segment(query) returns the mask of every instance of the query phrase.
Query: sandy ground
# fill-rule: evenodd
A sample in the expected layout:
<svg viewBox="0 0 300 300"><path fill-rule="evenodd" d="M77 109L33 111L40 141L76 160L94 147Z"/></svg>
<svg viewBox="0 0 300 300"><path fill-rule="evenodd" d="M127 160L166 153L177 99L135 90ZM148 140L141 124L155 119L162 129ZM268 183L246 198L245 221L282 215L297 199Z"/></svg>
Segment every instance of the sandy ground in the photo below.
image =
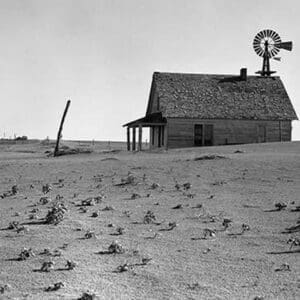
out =
<svg viewBox="0 0 300 300"><path fill-rule="evenodd" d="M10 191L13 185L18 185L17 194L0 197L0 288L8 285L7 290L0 294L0 299L77 299L86 291L96 294L96 299L256 299L300 299L300 276L299 246L286 243L291 238L300 238L300 229L285 234L286 229L299 224L299 213L295 208L300 205L300 142L271 144L213 147L152 152L129 153L125 151L103 151L107 145L93 145L94 153L63 156L57 158L49 157L44 153L50 146L39 143L20 145L0 145L0 195ZM68 209L59 225L45 224L45 215L56 202L63 203ZM122 254L105 254L110 244L117 240L124 250ZM24 247L31 248L35 255L24 260L17 260ZM83 199L98 197L103 199L93 206L81 206ZM50 272L40 272L44 261L51 261L55 263ZM156 216L154 223L146 224L143 217L150 210ZM217 154L224 157L208 160L194 160L206 154ZM58 281L65 285L56 291L44 291ZM67 270L65 266L67 260L75 261L75 269ZM276 210L274 205L281 201L288 206L282 210ZM7 228L12 221L18 221L20 230ZM42 191L42 186L50 184L53 189L45 195ZM83 238L88 230L94 231L96 236L89 239ZM118 273L118 266L128 264L128 270ZM49 197L51 202L44 204L40 202L41 197ZM123 179L134 179L127 184L118 185ZM227 228L223 224L225 218L232 221ZM53 255L41 254L46 247ZM118 227L124 228L124 232L118 236ZM114 210L102 210L109 205ZM117 145L110 145L110 150ZM94 212L99 214L92 218Z"/></svg>

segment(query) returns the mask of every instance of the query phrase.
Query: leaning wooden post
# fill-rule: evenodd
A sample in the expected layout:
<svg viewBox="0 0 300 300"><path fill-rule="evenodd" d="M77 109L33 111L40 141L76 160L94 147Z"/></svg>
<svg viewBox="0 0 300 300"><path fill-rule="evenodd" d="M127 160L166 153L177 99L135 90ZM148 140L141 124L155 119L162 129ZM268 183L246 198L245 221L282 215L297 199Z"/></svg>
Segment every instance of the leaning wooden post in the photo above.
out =
<svg viewBox="0 0 300 300"><path fill-rule="evenodd" d="M127 127L127 150L130 151L130 127Z"/></svg>
<svg viewBox="0 0 300 300"><path fill-rule="evenodd" d="M62 136L61 134L63 127L63 126L67 112L71 102L72 101L68 100L62 117L58 133L57 137L56 146L54 152L54 156L58 156L59 152L59 143Z"/></svg>
<svg viewBox="0 0 300 300"><path fill-rule="evenodd" d="M139 129L138 134L139 134L138 147L138 151L141 151L142 149L142 125L139 125Z"/></svg>

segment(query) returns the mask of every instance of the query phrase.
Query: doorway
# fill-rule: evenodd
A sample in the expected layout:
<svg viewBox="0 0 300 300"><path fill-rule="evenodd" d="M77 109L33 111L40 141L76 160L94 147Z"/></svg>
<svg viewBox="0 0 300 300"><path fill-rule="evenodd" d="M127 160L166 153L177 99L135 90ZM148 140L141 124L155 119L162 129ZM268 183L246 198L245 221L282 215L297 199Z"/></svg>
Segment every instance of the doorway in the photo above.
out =
<svg viewBox="0 0 300 300"><path fill-rule="evenodd" d="M264 125L258 125L258 143L262 143L266 142L266 126Z"/></svg>
<svg viewBox="0 0 300 300"><path fill-rule="evenodd" d="M202 146L203 134L203 125L201 124L195 124L194 131L194 145L197 146Z"/></svg>
<svg viewBox="0 0 300 300"><path fill-rule="evenodd" d="M197 146L212 146L213 144L213 125L211 124L195 124L194 129L194 145Z"/></svg>

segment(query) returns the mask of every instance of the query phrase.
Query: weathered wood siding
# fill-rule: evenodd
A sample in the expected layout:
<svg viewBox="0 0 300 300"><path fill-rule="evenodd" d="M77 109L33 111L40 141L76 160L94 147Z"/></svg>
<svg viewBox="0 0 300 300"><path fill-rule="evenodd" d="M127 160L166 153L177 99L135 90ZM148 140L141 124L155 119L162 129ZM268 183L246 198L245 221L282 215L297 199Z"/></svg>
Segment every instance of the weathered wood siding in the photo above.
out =
<svg viewBox="0 0 300 300"><path fill-rule="evenodd" d="M153 126L151 127L149 132L150 136L149 141L150 139L150 149L161 148L166 148L167 142L167 126ZM160 134L159 132L160 130Z"/></svg>
<svg viewBox="0 0 300 300"><path fill-rule="evenodd" d="M259 126L265 126L265 134L266 142L287 141L291 141L291 121L268 121L246 120L213 120L193 119L167 118L167 131L168 137L167 148L194 147L194 130L195 124L212 124L214 128L213 131L213 145L236 144L251 143L255 143L259 142Z"/></svg>

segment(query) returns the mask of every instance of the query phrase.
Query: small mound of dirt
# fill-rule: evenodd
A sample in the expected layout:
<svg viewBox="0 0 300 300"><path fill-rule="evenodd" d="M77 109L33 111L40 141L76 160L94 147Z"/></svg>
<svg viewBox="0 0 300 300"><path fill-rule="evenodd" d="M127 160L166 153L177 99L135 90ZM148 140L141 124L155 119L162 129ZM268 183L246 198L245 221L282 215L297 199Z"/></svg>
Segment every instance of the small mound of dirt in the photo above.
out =
<svg viewBox="0 0 300 300"><path fill-rule="evenodd" d="M94 151L92 149L88 148L73 148L66 146L62 146L56 154L56 156L70 155L77 154L90 154ZM54 151L47 151L49 157L54 155Z"/></svg>
<svg viewBox="0 0 300 300"><path fill-rule="evenodd" d="M212 154L206 154L208 155L204 155L197 157L194 158L194 161L209 160L222 159L226 159L226 157L222 155Z"/></svg>

